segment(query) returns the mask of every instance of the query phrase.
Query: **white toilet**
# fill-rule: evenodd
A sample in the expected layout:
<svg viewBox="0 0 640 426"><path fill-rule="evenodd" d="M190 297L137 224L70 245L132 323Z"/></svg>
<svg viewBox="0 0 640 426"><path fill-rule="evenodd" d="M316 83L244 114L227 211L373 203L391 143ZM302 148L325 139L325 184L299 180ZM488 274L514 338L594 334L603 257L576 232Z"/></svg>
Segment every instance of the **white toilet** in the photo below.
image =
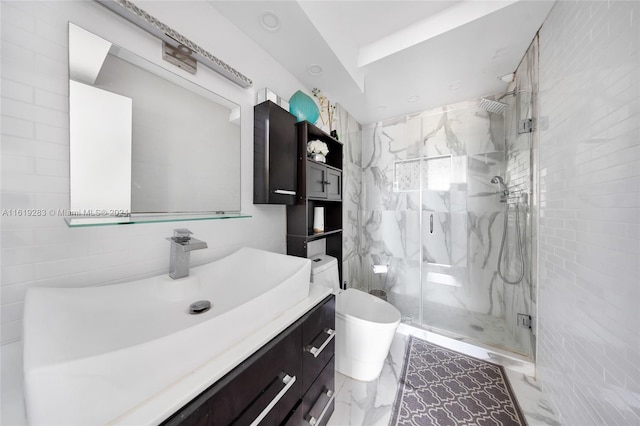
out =
<svg viewBox="0 0 640 426"><path fill-rule="evenodd" d="M340 373L361 381L372 381L379 377L396 329L400 322L401 314L395 307L383 300L362 291L355 289L340 290L337 260L331 256L323 255L317 255L312 258L311 282L332 288L336 296L336 343L335 368Z"/></svg>

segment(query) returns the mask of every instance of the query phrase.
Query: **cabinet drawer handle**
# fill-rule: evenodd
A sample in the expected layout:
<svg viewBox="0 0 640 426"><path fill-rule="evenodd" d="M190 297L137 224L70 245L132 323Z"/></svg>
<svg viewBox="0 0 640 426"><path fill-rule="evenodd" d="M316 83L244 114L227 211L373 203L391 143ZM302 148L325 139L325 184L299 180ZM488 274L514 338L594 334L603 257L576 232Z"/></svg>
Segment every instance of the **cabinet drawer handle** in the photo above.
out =
<svg viewBox="0 0 640 426"><path fill-rule="evenodd" d="M327 185L331 185L331 182L329 181L322 181L323 184Z"/></svg>
<svg viewBox="0 0 640 426"><path fill-rule="evenodd" d="M290 195L296 195L296 192L294 191L288 190L278 189L273 192L277 194Z"/></svg>
<svg viewBox="0 0 640 426"><path fill-rule="evenodd" d="M310 411L313 411L320 401L322 396L326 396L329 398L321 412L318 418L313 417L310 413L305 419L311 426L314 426L322 422L322 420L330 407L331 403L335 400L335 393L331 390L327 390L326 392L320 395L320 396Z"/></svg>
<svg viewBox="0 0 640 426"><path fill-rule="evenodd" d="M259 424L269 413L273 408L286 393L292 387L296 380L296 376L290 376L287 373L281 380L285 385L280 391L266 407L262 411L250 425L251 426L255 426Z"/></svg>
<svg viewBox="0 0 640 426"><path fill-rule="evenodd" d="M328 336L319 348L313 347L307 350L315 357L313 358L317 358L324 349L330 342L335 336L335 330L331 329L325 329L324 331Z"/></svg>

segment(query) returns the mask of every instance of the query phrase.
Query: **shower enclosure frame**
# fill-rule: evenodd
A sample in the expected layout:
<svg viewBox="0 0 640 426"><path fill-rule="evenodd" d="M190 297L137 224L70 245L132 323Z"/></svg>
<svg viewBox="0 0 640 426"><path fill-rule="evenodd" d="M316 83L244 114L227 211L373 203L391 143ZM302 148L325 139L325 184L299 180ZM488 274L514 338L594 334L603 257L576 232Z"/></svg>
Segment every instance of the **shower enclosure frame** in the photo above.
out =
<svg viewBox="0 0 640 426"><path fill-rule="evenodd" d="M415 246L415 241L411 240L411 246L414 249L406 249L409 251L405 251L406 256L411 256L406 258L402 261L406 264L400 266L405 267L409 267L409 269L401 273L408 274L414 274L417 272L417 283L419 283L419 288L414 284L409 285L408 283L405 289L406 293L402 293L406 295L405 302L408 304L404 307L398 306L401 310L406 321L408 315L414 318L412 321L416 325L422 328L432 329L437 332L440 331L444 332L445 335L449 334L454 336L461 337L465 340L475 341L477 343L483 344L487 344L494 347L501 347L501 345L490 341L477 340L473 336L467 335L461 335L454 330L449 330L440 328L436 324L435 326L430 323L425 316L426 314L425 309L425 305L428 301L429 296L435 304L437 301L438 293L449 291L447 290L436 289L436 293L430 292L429 284L427 282L427 276L425 275L427 272L429 267L439 267L434 271L436 275L446 275L449 273L441 270L442 267L452 267L453 269L457 269L457 271L452 272L453 275L462 273L463 274L467 274L473 278L474 271L473 273L474 267L477 271L477 265L471 266L471 260L462 260L459 255L461 253L460 250L465 250L464 244L472 244L476 244L476 242L471 243L471 240L468 240L467 243L463 243L462 249L459 245L456 250L458 250L458 254L454 254L444 258L438 257L437 253L438 249L437 248L433 249L437 252L434 255L436 259L450 259L452 263L451 265L445 265L437 263L429 262L425 258L424 256L431 257L432 253L425 252L426 249L424 241L423 241L425 232L430 227L429 214L436 217L440 217L440 221L438 222L438 226L442 226L442 223L446 222L447 218L443 216L439 216L438 211L439 208L448 208L450 211L442 211L439 215L447 214L453 217L453 213L457 215L458 219L453 219L459 221L461 218L468 221L469 214L473 215L480 214L484 214L480 211L469 212L470 207L463 204L461 208L459 204L454 207L450 204L446 207L434 207L433 205L429 205L434 208L433 213L425 214L429 211L424 204L426 199L425 199L427 192L422 190L426 188L421 187L412 189L418 189L417 192L419 192L418 196L413 198L412 204L417 202L420 207L417 212L418 212L418 217L416 218L416 222L411 222L413 227L418 226L420 235L418 247ZM417 166L415 168L419 169L421 174L423 172L423 168L422 163L429 160L440 158L444 158L449 157L453 163L455 157L467 155L464 160L455 160L458 161L467 161L470 163L464 163L463 167L466 167L466 173L472 173L469 178L470 179L477 178L476 174L477 173L468 168L471 166L470 162L475 162L477 163L476 159L487 158L498 158L502 161L506 160L507 153L506 146L500 149L499 152L503 152L500 156L496 157L497 151L492 153L482 154L486 151L479 151L481 152L474 151L462 154L452 152L450 153L440 155L429 155L429 152L425 151L421 149L417 150L415 148L405 147L400 146L401 142L397 135L402 136L402 132L398 133L393 133L390 137L385 130L388 128L383 126L395 126L393 125L408 123L408 120L415 118L419 115L440 115L444 112L440 111L438 112L429 114L426 112L406 118L405 120L400 119L396 119L389 122L391 124L386 124L378 123L381 129L380 134L376 134L374 129L374 146L377 142L377 147L373 147L371 161L368 161L369 165L365 165L366 161L364 156L367 155L363 151L363 172L365 172L368 167L377 167L377 171L378 175L375 176L380 176L379 173L384 170L384 167L389 167L384 165L385 161L389 166L389 153L394 157L393 164L393 169L391 172L393 175L393 182L389 182L393 188L388 188L395 192L410 192L412 188L407 188L406 186L398 185L396 177L398 164L407 163L417 163ZM518 201L527 201L525 211L525 215L530 217L526 221L527 227L532 226L533 228L532 230L526 229L527 237L534 237L535 231L537 224L537 215L533 214L533 205L529 201L534 202L532 201L537 200L537 194L533 191L537 191L537 186L535 180L536 179L534 175L537 171L534 167L535 160L533 156L535 153L535 144L532 143L531 146L531 155L528 173L531 191L522 199L518 199ZM529 248L527 251L527 257L526 261L528 264L526 273L529 274L530 278L527 282L531 284L530 291L532 293L531 297L530 297L533 303L536 295L532 294L536 292L535 275L536 262L535 255L537 247L535 243L535 237L532 240L526 243L529 244ZM363 263L362 267L365 274L367 274L367 263L372 262L376 259L381 259L384 261L384 256L392 256L396 256L393 248L391 250L394 254L389 255L378 251L368 252L363 253L366 257L370 252L372 256L371 260L363 258ZM402 280L402 276L400 274L399 278L389 277L385 277L384 284L380 283L379 287L387 291L390 297L392 297L394 290L392 290L393 286L398 283L402 283L402 281L396 281L398 280ZM384 217L375 217L376 221L382 220L383 222L389 218L394 218L394 213L389 211L389 207L392 210L398 207L393 207L393 205L386 205L380 208ZM503 308L499 308L503 314L499 314L503 319L506 314L507 316L506 321L511 321L514 327L516 322L516 317L515 313L511 318L512 311L511 309ZM415 124L409 126L406 131L410 131L415 133L419 129L420 133L425 137L424 133L427 131L426 128L421 127L427 124L421 124L414 122ZM532 344L528 353L523 354L531 358L535 357L535 344ZM464 195L465 199L456 198L455 203L465 202L469 202L469 197L471 193L467 193L469 194ZM530 306L531 310L526 312L529 316L535 318L535 304ZM515 109L520 109L520 107L514 105L510 99L505 99L505 102L509 102L512 109L512 113L515 113ZM460 107L457 104L458 108L454 110L452 109L446 110L448 109L443 108L443 111L446 112L456 111L469 108L469 106ZM411 272L416 266L412 266L415 258L416 255L420 260L417 265L418 271ZM516 95L518 91L514 90L504 94L498 99L501 99L509 95ZM505 174L506 161L500 170L496 170L494 171L500 174ZM378 235L376 241L379 243L388 237L384 235ZM415 234L415 232L410 230L408 231L404 231L408 234L403 237L416 239L409 234ZM522 353L521 351L517 350L509 346L502 347L508 351L514 351ZM380 152L385 150L386 146L381 146L381 144L385 144L389 141L389 152ZM472 311L467 311L470 315L475 315L475 313L481 314L482 311L470 310ZM447 250L446 244L444 245L440 245L440 253L447 253L441 250ZM375 212L378 207L370 207L371 203L370 201L364 209L371 208L375 209L371 212ZM465 231L453 230L448 232L452 235ZM474 106L478 107L478 100L472 100L470 101L464 101L467 103L475 102ZM448 195L446 199L447 204L451 200L453 200L453 195ZM449 304L445 304L440 306L441 308L449 310ZM405 151L405 157L400 156L396 153ZM468 265L467 268L468 272L464 272L464 266L466 261ZM393 265L390 265L390 274L394 273L393 269L394 269ZM502 283L500 280L500 286L509 286L509 284ZM395 215L400 220L398 215L402 212L395 211ZM388 204L389 200L388 195L386 195L386 199L384 202ZM468 222L468 226L475 226L475 221L474 223ZM473 248L469 245L468 250L476 250L476 248ZM365 220L364 218L367 217L365 212L363 212L363 221ZM502 235L497 234L497 236L491 237L497 239ZM500 125L504 128L507 125L504 122ZM365 179L363 173L363 185L366 185ZM440 279L449 277L437 277L436 282ZM368 284L373 288L378 287L370 283ZM487 179L487 184L489 184L489 178L493 175L489 175ZM483 284L477 289L483 288L487 284ZM419 296L419 300L413 299L413 302L411 299ZM405 275L412 280L415 280L409 275ZM421 185L423 180L421 175L420 179ZM387 138L382 143L380 139L384 139L384 138ZM374 216L368 216L369 218L374 219ZM479 206L476 206L472 209L477 209ZM436 153L432 150L431 154L435 154ZM460 191L457 189L453 189L453 191ZM460 193L456 197L462 196ZM468 228L466 232L471 232ZM500 317L496 317L496 319L500 320ZM393 298L389 301L394 302ZM511 99L514 99L518 96L515 96ZM435 118L436 122L439 118ZM383 224L381 227L387 226ZM361 237L364 241L365 237ZM471 291L477 292L477 290L473 290ZM501 212L504 209L500 208ZM388 232L388 229L383 232ZM500 226L501 230L502 232L502 226ZM453 173L452 169L449 170ZM426 200L427 204L430 203ZM393 138L397 138L394 141ZM407 142L408 145L411 142ZM378 160L380 163L376 163ZM459 201L461 200L467 200L465 201ZM391 204L395 204L392 201ZM479 208L482 209L482 205ZM474 220L478 219L474 217ZM382 240L378 239L382 237ZM450 240L458 241L454 239ZM492 265L496 267L498 265ZM412 276L416 278L416 275ZM483 277L482 280L486 280ZM526 292L529 292L528 288ZM417 248L416 252L414 250ZM375 199L375 195L373 198Z"/></svg>

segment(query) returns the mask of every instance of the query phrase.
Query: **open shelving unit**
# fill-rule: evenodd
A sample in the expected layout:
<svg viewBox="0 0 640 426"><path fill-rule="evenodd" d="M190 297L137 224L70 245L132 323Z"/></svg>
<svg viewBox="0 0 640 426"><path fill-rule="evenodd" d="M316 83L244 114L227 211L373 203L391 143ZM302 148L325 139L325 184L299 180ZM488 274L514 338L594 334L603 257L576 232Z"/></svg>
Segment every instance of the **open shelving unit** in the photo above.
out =
<svg viewBox="0 0 640 426"><path fill-rule="evenodd" d="M296 124L297 134L297 183L298 191L295 205L287 205L287 254L307 258L309 242L326 239L326 254L337 258L340 282L342 283L342 171L343 161L343 144L306 120ZM326 163L316 162L307 157L306 152L307 143L313 140L321 140L327 144L329 151L326 157ZM315 207L324 207L325 217L324 216L325 231L321 233L313 233L313 216Z"/></svg>

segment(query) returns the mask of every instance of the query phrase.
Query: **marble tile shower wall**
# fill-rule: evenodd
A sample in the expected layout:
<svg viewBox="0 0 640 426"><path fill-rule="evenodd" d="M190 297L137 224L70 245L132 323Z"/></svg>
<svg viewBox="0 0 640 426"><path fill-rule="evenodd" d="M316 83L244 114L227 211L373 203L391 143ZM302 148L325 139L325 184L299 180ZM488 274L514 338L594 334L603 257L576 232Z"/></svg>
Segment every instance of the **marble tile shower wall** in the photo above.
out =
<svg viewBox="0 0 640 426"><path fill-rule="evenodd" d="M540 130L539 328L537 339L537 373L546 393L554 400L564 425L640 425L640 322L638 312L640 293L640 47L640 1L560 1L555 3L540 32L540 117L548 117L548 127Z"/></svg>
<svg viewBox="0 0 640 426"><path fill-rule="evenodd" d="M530 119L537 120L538 66L538 38L536 37L521 62L516 72L516 77L510 88L516 94L505 97L504 101L510 105L505 112L506 159L505 178L511 193L518 197L509 204L509 216L502 268L503 272L509 280L514 281L521 272L520 268L524 267L524 276L520 283L513 285L506 284L504 289L506 326L522 352L533 355L533 334L518 328L516 319L518 313L535 315L536 285L536 253L537 195L533 180L534 158L538 143L538 129L530 133L518 133L518 124L521 120ZM517 202L524 262L518 255L516 227L516 214L513 202Z"/></svg>
<svg viewBox="0 0 640 426"><path fill-rule="evenodd" d="M338 104L336 108L337 130L340 141L344 144L343 149L343 272L343 281L347 282L349 287L363 289L361 268L362 264L360 232L361 224L360 218L362 183L362 148L361 125L350 115L348 111Z"/></svg>
<svg viewBox="0 0 640 426"><path fill-rule="evenodd" d="M363 129L362 166L362 235L363 271L366 288L386 290L389 298L405 314L418 321L421 293L426 300L453 307L498 316L504 315L502 282L497 277L496 266L503 211L496 188L490 181L492 176L504 173L504 124L502 116L491 114L478 107L477 101L468 101L396 120L377 124ZM388 264L390 271L385 275L370 274L372 264ZM434 219L434 232L430 231L431 214ZM436 171L440 167L444 175ZM418 177L422 170L422 182Z"/></svg>

